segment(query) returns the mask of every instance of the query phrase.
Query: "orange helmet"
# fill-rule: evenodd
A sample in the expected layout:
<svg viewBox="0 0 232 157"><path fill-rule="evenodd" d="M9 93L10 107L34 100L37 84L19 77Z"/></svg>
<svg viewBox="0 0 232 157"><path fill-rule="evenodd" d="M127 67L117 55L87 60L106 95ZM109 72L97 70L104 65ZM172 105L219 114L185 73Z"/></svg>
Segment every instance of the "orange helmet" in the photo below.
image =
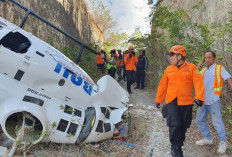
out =
<svg viewBox="0 0 232 157"><path fill-rule="evenodd" d="M169 55L171 53L181 54L184 58L187 54L187 50L184 46L180 45L176 45L174 46L170 49Z"/></svg>
<svg viewBox="0 0 232 157"><path fill-rule="evenodd" d="M128 48L129 50L134 48L132 47L134 46L129 46Z"/></svg>

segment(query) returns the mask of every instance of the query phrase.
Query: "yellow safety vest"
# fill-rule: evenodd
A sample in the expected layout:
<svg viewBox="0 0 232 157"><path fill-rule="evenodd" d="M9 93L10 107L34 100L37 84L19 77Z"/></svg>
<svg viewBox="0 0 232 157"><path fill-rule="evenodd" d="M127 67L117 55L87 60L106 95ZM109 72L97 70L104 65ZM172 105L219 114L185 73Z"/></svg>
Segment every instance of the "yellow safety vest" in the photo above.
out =
<svg viewBox="0 0 232 157"><path fill-rule="evenodd" d="M214 92L215 94L220 96L222 92L223 82L223 80L221 75L222 65L220 65L216 64L215 69L215 75L214 88ZM200 73L201 73L201 74L204 79L205 71L206 73L206 68L203 68Z"/></svg>
<svg viewBox="0 0 232 157"><path fill-rule="evenodd" d="M108 63L107 66L107 68L108 70L112 68L112 67L116 69L116 65L112 65ZM113 56L110 60L110 62L113 62L114 58Z"/></svg>

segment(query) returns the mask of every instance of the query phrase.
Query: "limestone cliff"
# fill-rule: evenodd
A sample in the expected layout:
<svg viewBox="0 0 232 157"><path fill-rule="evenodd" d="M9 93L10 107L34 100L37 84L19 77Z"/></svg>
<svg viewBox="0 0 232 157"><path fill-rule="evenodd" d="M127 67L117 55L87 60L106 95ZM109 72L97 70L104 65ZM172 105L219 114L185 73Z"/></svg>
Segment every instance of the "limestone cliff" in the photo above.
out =
<svg viewBox="0 0 232 157"><path fill-rule="evenodd" d="M201 24L208 23L213 23L222 21L227 20L228 16L228 11L231 11L232 9L232 1L230 0L159 0L160 2L159 7L166 6L172 6L172 9L182 9L186 11L189 11L189 14L192 20L192 22L196 22ZM195 7L197 9L192 9Z"/></svg>
<svg viewBox="0 0 232 157"><path fill-rule="evenodd" d="M87 44L90 43L95 43L99 45L102 45L104 41L104 35L89 14L86 5L83 0L23 0L19 0L17 1L29 8L34 12L38 14L54 24L79 40ZM30 15L25 25L24 24L24 29L30 32L36 36L48 42L54 46L58 48L74 45L75 43L56 31L37 19ZM19 25L22 19L26 13L25 11L14 5L10 2L4 3L0 2L0 16L17 25Z"/></svg>
<svg viewBox="0 0 232 157"><path fill-rule="evenodd" d="M184 13L184 17L189 20L188 24L181 29L176 28L176 32L181 31L182 36L175 36L178 41L180 41L180 44L186 43L188 41L184 41L183 35L187 38L184 39L190 39L186 36L192 37L190 42L187 44L192 45L192 51L194 52L192 57L197 57L194 53L198 53L198 56L200 56L200 52L205 51L211 49L215 51L221 55L223 55L227 63L232 62L232 44L231 46L232 40L231 36L232 34L231 22L232 2L231 0L187 0L158 0L157 7L157 12L166 6L167 6L169 12L174 12L178 10L183 10L185 14ZM166 41L172 41L171 37L170 32L164 29L156 28L154 22L152 29L154 33L156 31L161 32L169 37ZM169 22L170 28L173 28L173 23L177 22L179 23L183 22L184 18L180 19L180 21L172 21L171 25ZM173 33L175 34L174 29L172 29ZM193 48L197 46L199 48ZM177 16L181 17L181 15ZM167 46L170 47L170 45ZM204 50L202 48L203 46Z"/></svg>

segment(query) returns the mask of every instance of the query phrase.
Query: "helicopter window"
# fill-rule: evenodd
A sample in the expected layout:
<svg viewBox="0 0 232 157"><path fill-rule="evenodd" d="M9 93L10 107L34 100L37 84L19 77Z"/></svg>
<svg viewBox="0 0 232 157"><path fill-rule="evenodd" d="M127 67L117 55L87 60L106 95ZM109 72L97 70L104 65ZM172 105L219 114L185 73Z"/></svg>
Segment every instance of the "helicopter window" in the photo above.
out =
<svg viewBox="0 0 232 157"><path fill-rule="evenodd" d="M43 106L44 102L44 101L38 98L33 97L29 96L24 96L23 101L32 103L36 104L40 106Z"/></svg>
<svg viewBox="0 0 232 157"><path fill-rule="evenodd" d="M63 119L61 119L58 125L57 130L64 132L65 132L66 129L68 125L68 121L67 121Z"/></svg>
<svg viewBox="0 0 232 157"><path fill-rule="evenodd" d="M82 116L82 112L76 109L74 109L74 115L80 117Z"/></svg>
<svg viewBox="0 0 232 157"><path fill-rule="evenodd" d="M101 112L105 115L106 112L106 108L105 107L101 107Z"/></svg>
<svg viewBox="0 0 232 157"><path fill-rule="evenodd" d="M110 112L107 108L103 107L101 107L101 111L105 116L107 119L110 119Z"/></svg>
<svg viewBox="0 0 232 157"><path fill-rule="evenodd" d="M26 53L28 49L31 45L31 42L28 40L29 39L20 33L18 32L11 32L9 33L3 37L0 41L0 45L2 45L7 48L8 48L13 51L17 53Z"/></svg>
<svg viewBox="0 0 232 157"><path fill-rule="evenodd" d="M95 109L93 108L88 108L85 112L85 119L83 124L82 127L81 131L75 143L77 144L83 141L87 138L91 131L93 126L91 125L95 123Z"/></svg>
<svg viewBox="0 0 232 157"><path fill-rule="evenodd" d="M65 105L64 113L71 114L72 114L73 110L73 108L67 105Z"/></svg>
<svg viewBox="0 0 232 157"><path fill-rule="evenodd" d="M96 132L104 133L103 132L103 121L99 120L96 130Z"/></svg>
<svg viewBox="0 0 232 157"><path fill-rule="evenodd" d="M36 54L40 55L42 57L46 56L45 55L37 51L36 50Z"/></svg>
<svg viewBox="0 0 232 157"><path fill-rule="evenodd" d="M18 70L14 77L14 79L18 80L19 81L20 81L24 74L24 71L20 70Z"/></svg>
<svg viewBox="0 0 232 157"><path fill-rule="evenodd" d="M0 30L4 29L2 28L4 27L0 26Z"/></svg>
<svg viewBox="0 0 232 157"><path fill-rule="evenodd" d="M107 110L107 111L105 115L106 118L109 119L110 119L110 113L108 109Z"/></svg>
<svg viewBox="0 0 232 157"><path fill-rule="evenodd" d="M76 132L79 125L74 123L71 123L67 132L69 134L75 135Z"/></svg>
<svg viewBox="0 0 232 157"><path fill-rule="evenodd" d="M106 133L107 132L111 131L111 127L110 123L104 123L104 128Z"/></svg>

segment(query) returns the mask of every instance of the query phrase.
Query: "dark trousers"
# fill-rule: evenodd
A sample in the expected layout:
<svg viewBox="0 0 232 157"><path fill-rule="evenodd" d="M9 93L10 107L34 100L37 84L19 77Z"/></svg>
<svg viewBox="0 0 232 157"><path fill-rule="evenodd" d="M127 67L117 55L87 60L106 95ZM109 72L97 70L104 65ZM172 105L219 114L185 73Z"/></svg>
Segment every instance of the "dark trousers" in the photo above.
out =
<svg viewBox="0 0 232 157"><path fill-rule="evenodd" d="M189 128L190 127L192 119L192 106L194 105L190 105L178 106L177 103L177 99L176 99L171 102L172 103L167 104L167 124L169 128L169 135L170 141L173 146L183 146L183 143L185 139L185 135L188 127Z"/></svg>
<svg viewBox="0 0 232 157"><path fill-rule="evenodd" d="M134 77L135 71L131 71L127 70L126 72L127 82L127 89L130 94L131 92L131 83L132 85L134 81Z"/></svg>
<svg viewBox="0 0 232 157"><path fill-rule="evenodd" d="M104 72L104 64L97 64L98 69L100 69L103 74Z"/></svg>
<svg viewBox="0 0 232 157"><path fill-rule="evenodd" d="M122 72L123 66L117 66L117 67L116 71L117 69L118 81L121 81L123 77L122 76Z"/></svg>
<svg viewBox="0 0 232 157"><path fill-rule="evenodd" d="M126 75L125 64L123 67L123 79L125 80L126 79Z"/></svg>
<svg viewBox="0 0 232 157"><path fill-rule="evenodd" d="M116 68L111 67L113 68L108 69L108 73L111 77L115 78Z"/></svg>
<svg viewBox="0 0 232 157"><path fill-rule="evenodd" d="M140 87L141 84L141 88L144 88L145 72L144 69L137 69L136 74L137 87Z"/></svg>

